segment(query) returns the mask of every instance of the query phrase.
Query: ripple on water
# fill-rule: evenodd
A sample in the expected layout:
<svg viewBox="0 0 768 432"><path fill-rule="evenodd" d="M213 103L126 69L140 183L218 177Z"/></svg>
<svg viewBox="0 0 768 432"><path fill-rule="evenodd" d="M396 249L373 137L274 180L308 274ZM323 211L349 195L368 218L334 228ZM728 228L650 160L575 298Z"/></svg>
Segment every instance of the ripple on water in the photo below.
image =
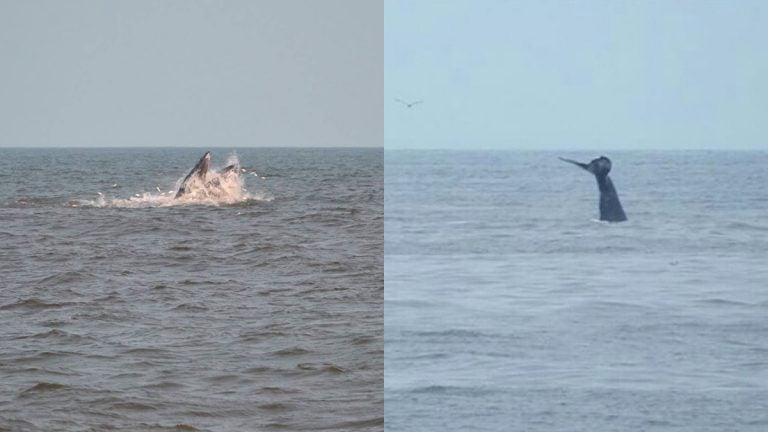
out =
<svg viewBox="0 0 768 432"><path fill-rule="evenodd" d="M196 312L205 312L210 309L204 304L200 303L193 304L189 303L183 303L176 306L171 309L173 311Z"/></svg>
<svg viewBox="0 0 768 432"><path fill-rule="evenodd" d="M91 275L82 271L68 271L56 274L45 277L37 281L36 284L42 286L49 286L53 287L81 282L93 277Z"/></svg>
<svg viewBox="0 0 768 432"><path fill-rule="evenodd" d="M81 343L85 341L95 341L96 339L92 337L84 337L73 333L69 333L55 328L47 331L30 335L24 335L15 337L14 339L21 340L50 340L50 343L75 343Z"/></svg>
<svg viewBox="0 0 768 432"><path fill-rule="evenodd" d="M24 397L58 391L71 388L67 385L58 383L45 382L41 382L31 387L26 389L21 392L20 396Z"/></svg>
<svg viewBox="0 0 768 432"><path fill-rule="evenodd" d="M273 356L284 357L300 356L310 354L312 351L299 347L289 347L268 353Z"/></svg>
<svg viewBox="0 0 768 432"><path fill-rule="evenodd" d="M302 363L297 365L298 370L299 369L308 371L325 372L336 374L340 374L349 372L349 370L333 364Z"/></svg>
<svg viewBox="0 0 768 432"><path fill-rule="evenodd" d="M125 401L123 402L117 402L112 404L110 408L115 410L124 411L136 411L140 412L145 411L154 411L159 408L151 404L134 401Z"/></svg>
<svg viewBox="0 0 768 432"><path fill-rule="evenodd" d="M294 408L292 405L284 403L279 403L269 403L257 405L259 409L267 411L288 411Z"/></svg>
<svg viewBox="0 0 768 432"><path fill-rule="evenodd" d="M61 360L65 358L80 356L80 353L71 351L44 351L26 350L13 359L13 362L19 363L34 362L48 362ZM31 353L33 355L26 355Z"/></svg>
<svg viewBox="0 0 768 432"><path fill-rule="evenodd" d="M193 432L201 430L190 425L186 424L178 423L180 424L176 424L175 428L177 431L184 432Z"/></svg>
<svg viewBox="0 0 768 432"><path fill-rule="evenodd" d="M31 298L18 301L0 306L0 310L7 310L22 309L35 311L37 310L61 308L78 304L74 302L48 302L35 298Z"/></svg>

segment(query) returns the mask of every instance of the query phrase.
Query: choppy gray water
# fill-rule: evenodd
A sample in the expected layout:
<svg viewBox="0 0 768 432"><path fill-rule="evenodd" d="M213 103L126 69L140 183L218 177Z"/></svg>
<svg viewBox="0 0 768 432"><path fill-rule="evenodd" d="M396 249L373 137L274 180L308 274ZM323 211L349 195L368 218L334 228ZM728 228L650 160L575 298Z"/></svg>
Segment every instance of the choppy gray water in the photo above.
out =
<svg viewBox="0 0 768 432"><path fill-rule="evenodd" d="M230 205L169 205L156 189L167 193L204 153L204 149L79 149L35 150L3 149L0 166L0 430L22 431L161 430L381 430L383 426L383 158L381 149L237 149L240 162L249 171L245 177L248 198ZM230 152L213 150L214 161L222 165Z"/></svg>
<svg viewBox="0 0 768 432"><path fill-rule="evenodd" d="M460 431L768 431L768 153L689 152L628 152L607 154L613 161L612 177L630 221L613 225L597 222L597 187L592 176L555 158L560 155L589 162L597 153L387 151L385 183L385 410L387 431Z"/></svg>

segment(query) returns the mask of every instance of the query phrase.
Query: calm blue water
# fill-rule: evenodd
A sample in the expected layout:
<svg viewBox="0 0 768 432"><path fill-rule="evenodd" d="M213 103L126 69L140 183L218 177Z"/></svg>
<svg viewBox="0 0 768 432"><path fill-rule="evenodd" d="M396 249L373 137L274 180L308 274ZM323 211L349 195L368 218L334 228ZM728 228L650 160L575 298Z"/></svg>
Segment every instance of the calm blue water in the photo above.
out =
<svg viewBox="0 0 768 432"><path fill-rule="evenodd" d="M324 430L375 431L383 429L383 158L381 149L236 149L244 173L248 199L230 204L175 202L167 194L203 154L205 149L3 149L0 164L0 431L217 431ZM213 150L213 166L223 166L231 150Z"/></svg>
<svg viewBox="0 0 768 432"><path fill-rule="evenodd" d="M745 431L768 431L768 154L715 152L627 152L606 154L613 160L612 178L630 221L622 224L598 223L596 181L587 173L556 159L559 155L587 162L599 153L389 151L385 152L385 414L387 431Z"/></svg>

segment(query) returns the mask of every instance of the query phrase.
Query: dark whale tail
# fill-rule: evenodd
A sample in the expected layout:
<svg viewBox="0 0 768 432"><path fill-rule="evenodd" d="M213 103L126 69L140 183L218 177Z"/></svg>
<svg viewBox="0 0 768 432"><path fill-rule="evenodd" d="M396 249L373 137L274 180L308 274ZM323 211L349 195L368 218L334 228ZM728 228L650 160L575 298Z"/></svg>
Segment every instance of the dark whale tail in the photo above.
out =
<svg viewBox="0 0 768 432"><path fill-rule="evenodd" d="M595 175L597 181L600 194L600 201L599 205L601 221L616 222L626 221L627 218L622 207L616 190L608 174L611 169L611 162L606 156L604 156L594 159L587 164L564 158L558 158L564 161L575 165Z"/></svg>

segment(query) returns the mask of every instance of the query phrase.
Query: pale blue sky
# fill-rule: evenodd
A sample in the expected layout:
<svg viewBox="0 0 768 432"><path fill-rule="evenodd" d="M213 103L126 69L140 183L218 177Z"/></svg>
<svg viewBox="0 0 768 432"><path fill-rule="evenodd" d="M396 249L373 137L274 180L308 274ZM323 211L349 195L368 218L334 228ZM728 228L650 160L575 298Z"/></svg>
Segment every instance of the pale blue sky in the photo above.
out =
<svg viewBox="0 0 768 432"><path fill-rule="evenodd" d="M729 0L725 1L541 1L389 0L385 2L385 147L390 148L471 148L536 149L768 149L768 1ZM397 98L424 99L425 103L409 109L393 101Z"/></svg>
<svg viewBox="0 0 768 432"><path fill-rule="evenodd" d="M274 146L382 146L383 137L383 3L375 0L145 0L117 1L95 0L0 0L0 146L188 146L201 147Z"/></svg>

